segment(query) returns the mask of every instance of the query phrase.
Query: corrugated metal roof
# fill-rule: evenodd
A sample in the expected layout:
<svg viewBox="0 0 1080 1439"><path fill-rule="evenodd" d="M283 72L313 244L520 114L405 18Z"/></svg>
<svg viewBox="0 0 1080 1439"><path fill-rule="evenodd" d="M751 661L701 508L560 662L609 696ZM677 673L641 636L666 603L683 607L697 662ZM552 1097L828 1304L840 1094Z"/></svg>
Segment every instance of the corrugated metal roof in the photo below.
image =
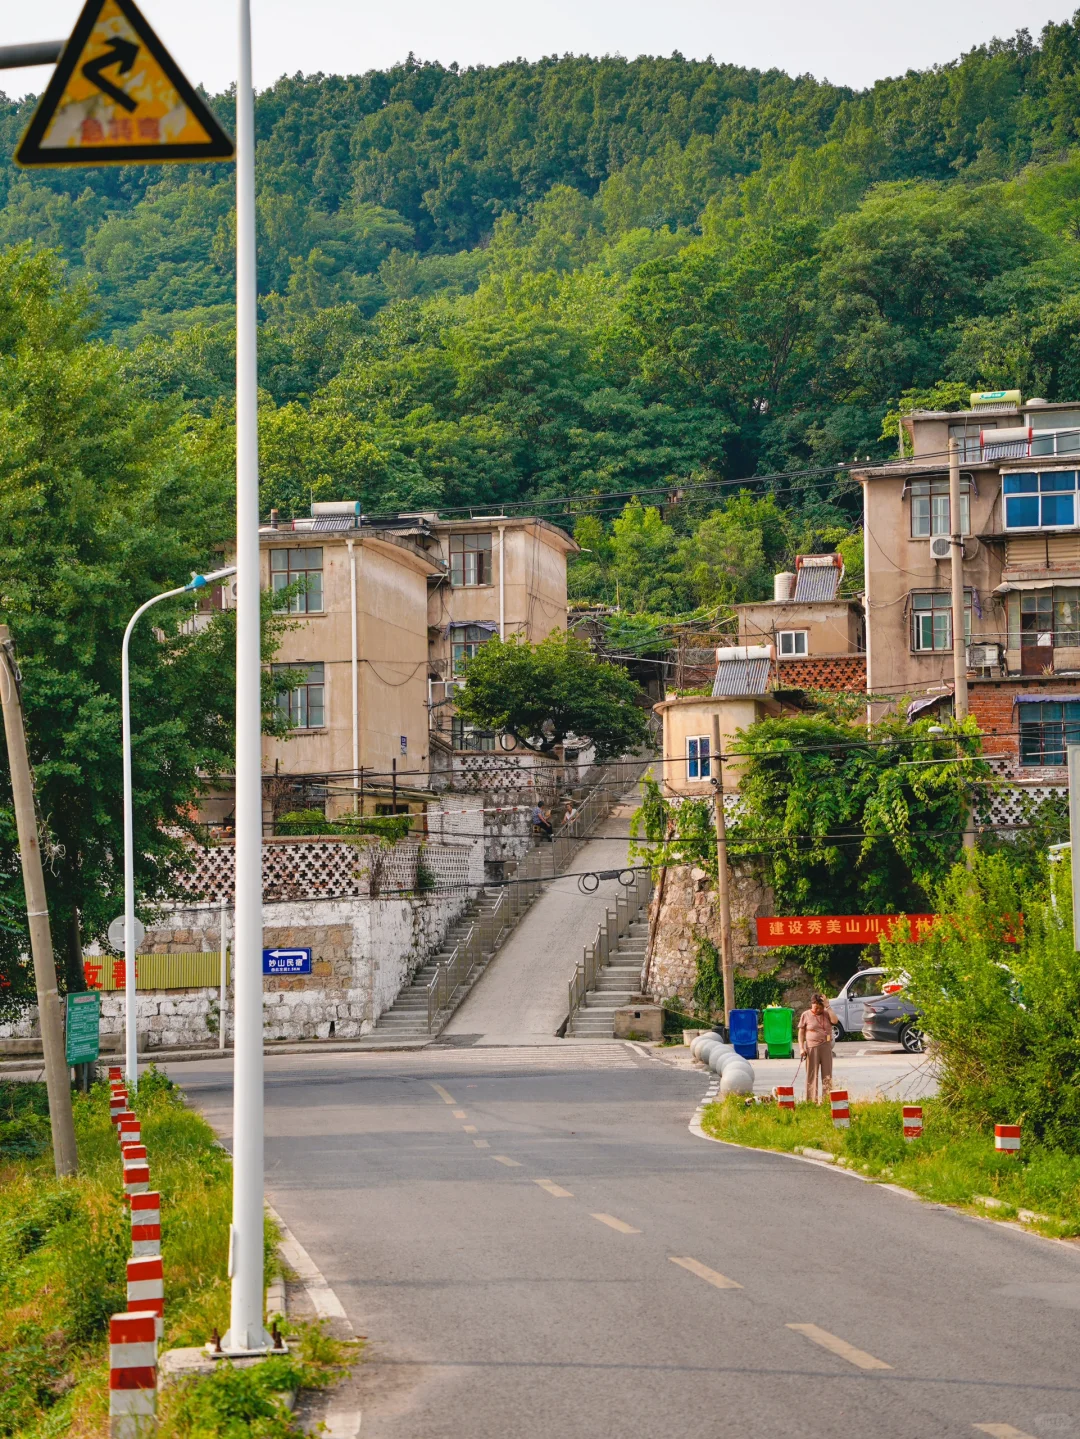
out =
<svg viewBox="0 0 1080 1439"><path fill-rule="evenodd" d="M841 576L839 568L832 564L826 565L800 566L797 571L794 603L805 602L830 601L835 599Z"/></svg>
<svg viewBox="0 0 1080 1439"><path fill-rule="evenodd" d="M718 664L712 693L714 697L732 697L763 694L767 692L771 663L769 658L725 660Z"/></svg>

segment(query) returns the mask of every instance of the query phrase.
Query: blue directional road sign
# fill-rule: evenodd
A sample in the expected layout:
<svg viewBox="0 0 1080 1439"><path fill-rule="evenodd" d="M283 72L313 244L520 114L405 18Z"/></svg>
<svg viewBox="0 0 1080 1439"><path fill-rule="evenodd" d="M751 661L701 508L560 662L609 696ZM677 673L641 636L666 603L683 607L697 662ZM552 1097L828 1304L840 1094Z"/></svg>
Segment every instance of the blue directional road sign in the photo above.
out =
<svg viewBox="0 0 1080 1439"><path fill-rule="evenodd" d="M262 950L264 975L303 975L312 973L312 952L310 948L276 948Z"/></svg>

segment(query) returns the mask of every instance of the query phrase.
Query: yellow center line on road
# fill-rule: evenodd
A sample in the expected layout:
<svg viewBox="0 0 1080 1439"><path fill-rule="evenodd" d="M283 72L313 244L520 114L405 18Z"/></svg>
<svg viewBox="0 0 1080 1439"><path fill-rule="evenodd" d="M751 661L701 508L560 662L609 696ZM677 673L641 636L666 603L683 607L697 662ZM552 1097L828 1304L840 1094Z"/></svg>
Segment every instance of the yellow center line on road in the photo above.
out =
<svg viewBox="0 0 1080 1439"><path fill-rule="evenodd" d="M467 1112L464 1110L454 1110L454 1117L457 1119L465 1119L467 1116Z"/></svg>
<svg viewBox="0 0 1080 1439"><path fill-rule="evenodd" d="M489 1148L490 1146L489 1141L482 1139L474 1139L473 1142L476 1147L481 1148Z"/></svg>
<svg viewBox="0 0 1080 1439"><path fill-rule="evenodd" d="M985 1434L992 1436L992 1439L1033 1439L1033 1437L1008 1424L991 1424L973 1424L974 1429Z"/></svg>
<svg viewBox="0 0 1080 1439"><path fill-rule="evenodd" d="M457 1103L444 1087L432 1081L429 1081L430 1085L446 1104L453 1105Z"/></svg>
<svg viewBox="0 0 1080 1439"><path fill-rule="evenodd" d="M508 1167L522 1167L521 1162L515 1160L509 1157L501 1155L492 1155L492 1159Z"/></svg>
<svg viewBox="0 0 1080 1439"><path fill-rule="evenodd" d="M613 1216L603 1213L593 1213L591 1217L619 1232L625 1234L640 1234L642 1231Z"/></svg>
<svg viewBox="0 0 1080 1439"><path fill-rule="evenodd" d="M671 1262L680 1266L718 1288L723 1289L742 1289L742 1285L705 1265L698 1260L688 1257L669 1256Z"/></svg>
<svg viewBox="0 0 1080 1439"><path fill-rule="evenodd" d="M857 1348L846 1341L813 1324L790 1323L785 1326L799 1333L826 1349L856 1366L866 1370L891 1370L893 1366Z"/></svg>
<svg viewBox="0 0 1080 1439"><path fill-rule="evenodd" d="M464 1133L477 1135L478 1131L477 1126L468 1124L463 1126Z"/></svg>
<svg viewBox="0 0 1080 1439"><path fill-rule="evenodd" d="M560 1186L550 1179L537 1179L533 1180L536 1184L554 1197L562 1198L565 1197L574 1197L571 1192Z"/></svg>

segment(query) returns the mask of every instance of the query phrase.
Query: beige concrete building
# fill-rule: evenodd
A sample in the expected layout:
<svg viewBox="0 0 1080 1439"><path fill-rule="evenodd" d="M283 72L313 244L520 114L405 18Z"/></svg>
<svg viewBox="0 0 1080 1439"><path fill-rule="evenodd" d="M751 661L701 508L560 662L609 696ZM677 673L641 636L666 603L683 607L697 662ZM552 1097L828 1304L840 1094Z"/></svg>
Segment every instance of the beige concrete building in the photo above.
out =
<svg viewBox="0 0 1080 1439"><path fill-rule="evenodd" d="M775 683L778 688L859 691L865 690L865 636L862 600L839 594L845 568L840 554L797 555L794 570L774 576L774 597L771 601L747 602L736 606L741 646L770 646L775 658Z"/></svg>
<svg viewBox="0 0 1080 1439"><path fill-rule="evenodd" d="M968 412L917 412L905 420L907 460L857 472L864 489L868 690L880 698L875 714L903 702L911 712L936 704L951 707L954 644L950 597L948 444L955 437L961 445L961 531L964 535L965 643L971 709L987 736L986 749L1012 757L1022 771L1061 767L1065 741L1080 731L1080 519L1080 405L1028 400L1015 391L973 397Z"/></svg>

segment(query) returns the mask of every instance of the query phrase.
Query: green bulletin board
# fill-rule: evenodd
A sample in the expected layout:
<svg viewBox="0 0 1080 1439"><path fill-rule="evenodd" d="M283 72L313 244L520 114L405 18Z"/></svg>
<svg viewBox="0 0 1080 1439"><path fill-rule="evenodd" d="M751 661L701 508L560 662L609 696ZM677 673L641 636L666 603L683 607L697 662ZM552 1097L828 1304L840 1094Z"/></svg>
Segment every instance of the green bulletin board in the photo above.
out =
<svg viewBox="0 0 1080 1439"><path fill-rule="evenodd" d="M66 995L66 1059L69 1066L95 1062L99 1058L100 994L92 991Z"/></svg>

